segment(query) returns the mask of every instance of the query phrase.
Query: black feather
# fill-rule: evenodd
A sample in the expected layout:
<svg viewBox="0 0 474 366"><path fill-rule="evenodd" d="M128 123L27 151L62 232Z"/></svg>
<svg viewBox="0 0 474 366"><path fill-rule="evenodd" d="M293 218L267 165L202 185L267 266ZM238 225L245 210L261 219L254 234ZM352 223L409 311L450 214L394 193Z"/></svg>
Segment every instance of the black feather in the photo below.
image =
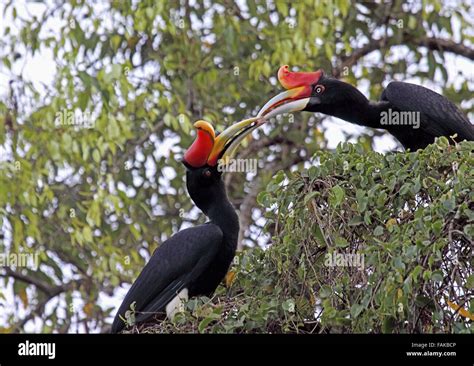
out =
<svg viewBox="0 0 474 366"><path fill-rule="evenodd" d="M391 106L400 111L411 111L420 112L420 126L418 130L404 127L392 128L388 127L387 130L400 140L404 146L412 149L423 148L428 144L433 142L436 137L444 136L449 137L457 134L456 141L469 140L474 140L474 126L462 112L451 102L443 96L431 90L421 86L404 82L391 82L384 91L380 100L390 102Z"/></svg>
<svg viewBox="0 0 474 366"><path fill-rule="evenodd" d="M223 232L217 225L210 223L183 230L174 235L157 248L148 262L130 289L118 311L112 326L112 333L119 332L125 325L120 316L124 317L126 311L130 309L131 304L136 301L135 310L138 314L136 318L137 322L144 321L151 317L154 313L163 311L168 303L184 288L192 287L195 280L200 276L215 257L223 238Z"/></svg>

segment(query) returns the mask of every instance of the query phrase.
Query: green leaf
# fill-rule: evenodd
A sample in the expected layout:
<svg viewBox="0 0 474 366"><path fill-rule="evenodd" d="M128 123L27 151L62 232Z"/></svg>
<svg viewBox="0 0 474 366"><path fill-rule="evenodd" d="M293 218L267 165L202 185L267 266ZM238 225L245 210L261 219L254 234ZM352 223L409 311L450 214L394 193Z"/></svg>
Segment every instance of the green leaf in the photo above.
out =
<svg viewBox="0 0 474 366"><path fill-rule="evenodd" d="M83 228L82 235L85 241L92 242L93 240L92 232L90 227L88 226L86 226Z"/></svg>
<svg viewBox="0 0 474 366"><path fill-rule="evenodd" d="M332 186L330 200L331 204L335 207L339 206L342 202L344 198L345 194L344 190L341 186L337 185L333 187Z"/></svg>
<svg viewBox="0 0 474 366"><path fill-rule="evenodd" d="M376 227L373 232L374 236L379 236L383 235L384 231L384 228L380 225Z"/></svg>
<svg viewBox="0 0 474 366"><path fill-rule="evenodd" d="M333 292L332 288L330 286L324 285L323 285L320 290L319 294L321 298L326 298L332 296Z"/></svg>
<svg viewBox="0 0 474 366"><path fill-rule="evenodd" d="M89 209L87 213L86 219L90 226L95 226L100 227L101 221L101 213L99 203L98 201L94 200L91 204Z"/></svg>
<svg viewBox="0 0 474 366"><path fill-rule="evenodd" d="M393 259L394 267L399 270L404 271L406 267L404 262L403 261L402 257L398 256Z"/></svg>
<svg viewBox="0 0 474 366"><path fill-rule="evenodd" d="M206 317L199 323L198 328L199 333L203 333L204 332L206 327L213 321L216 320L212 317Z"/></svg>
<svg viewBox="0 0 474 366"><path fill-rule="evenodd" d="M444 280L444 276L441 270L435 270L437 271L433 271L433 273L431 275L431 279L436 282L442 282Z"/></svg>
<svg viewBox="0 0 474 366"><path fill-rule="evenodd" d="M99 153L98 149L94 149L92 155L93 159L96 163L100 163L101 159L100 153Z"/></svg>
<svg viewBox="0 0 474 366"><path fill-rule="evenodd" d="M90 95L90 93L84 92L80 92L78 96L78 102L79 108L83 111L85 111L87 107L89 101Z"/></svg>
<svg viewBox="0 0 474 366"><path fill-rule="evenodd" d="M471 275L467 278L466 283L466 287L469 289L474 289L474 275Z"/></svg>
<svg viewBox="0 0 474 366"><path fill-rule="evenodd" d="M116 119L114 118L116 117L111 116L109 119L107 127L108 137L109 138L112 140L113 140L117 139L120 135L120 129Z"/></svg>
<svg viewBox="0 0 474 366"><path fill-rule="evenodd" d="M362 216L358 215L352 217L348 223L349 226L356 226L361 224L364 223L364 220Z"/></svg>
<svg viewBox="0 0 474 366"><path fill-rule="evenodd" d="M454 196L450 196L442 202L443 206L448 212L453 211L456 205Z"/></svg>
<svg viewBox="0 0 474 366"><path fill-rule="evenodd" d="M121 40L121 36L116 34L112 36L110 42L111 40L112 49L116 52L120 44Z"/></svg>
<svg viewBox="0 0 474 366"><path fill-rule="evenodd" d="M134 226L136 225L129 225L129 229L130 231L133 235L135 239L135 240L139 240L141 238L141 234L139 230Z"/></svg>
<svg viewBox="0 0 474 366"><path fill-rule="evenodd" d="M344 237L338 236L335 239L335 241L336 247L345 248L349 246L349 243Z"/></svg>
<svg viewBox="0 0 474 366"><path fill-rule="evenodd" d="M350 309L351 318L356 319L362 312L364 310L364 306L360 304L353 304Z"/></svg>

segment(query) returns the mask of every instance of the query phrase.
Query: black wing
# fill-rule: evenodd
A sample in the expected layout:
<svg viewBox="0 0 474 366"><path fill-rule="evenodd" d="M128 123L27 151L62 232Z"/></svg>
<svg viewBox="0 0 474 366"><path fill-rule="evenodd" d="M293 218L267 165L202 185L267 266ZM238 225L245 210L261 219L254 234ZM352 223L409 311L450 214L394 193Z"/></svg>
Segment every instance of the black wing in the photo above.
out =
<svg viewBox="0 0 474 366"><path fill-rule="evenodd" d="M474 140L474 126L460 110L451 102L443 96L433 91L422 86L403 82L391 82L383 92L381 99L389 102L396 108L402 111L418 111L421 115L420 120L421 124L420 129L422 129L424 134L428 134L434 139L434 137L444 136L448 137L457 134L459 141L464 140Z"/></svg>
<svg viewBox="0 0 474 366"><path fill-rule="evenodd" d="M186 287L205 270L214 258L223 239L223 233L217 225L208 223L203 225L183 230L174 235L157 248L149 261L133 284L122 303L113 322L112 329L113 334L120 331L125 325L120 316L124 317L125 312L130 309L130 305L135 301L136 321L141 322L151 317L155 313L163 310L166 306L182 289Z"/></svg>

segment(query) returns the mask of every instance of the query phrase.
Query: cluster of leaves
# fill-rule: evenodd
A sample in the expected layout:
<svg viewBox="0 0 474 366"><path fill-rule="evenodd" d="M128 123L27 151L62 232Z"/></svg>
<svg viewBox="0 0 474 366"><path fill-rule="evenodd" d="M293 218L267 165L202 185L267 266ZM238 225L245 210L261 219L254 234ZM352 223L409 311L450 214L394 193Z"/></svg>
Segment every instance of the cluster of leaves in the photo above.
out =
<svg viewBox="0 0 474 366"><path fill-rule="evenodd" d="M234 268L236 279L229 289L221 288L214 301L204 298L188 301L186 312L171 322L161 322L156 325L133 329L142 332L310 332L397 332L451 332L468 333L473 331L474 309L474 168L473 141L450 147L447 139L443 138L424 150L413 153L392 153L384 155L365 151L362 145L340 144L335 154L321 152L315 155L315 164L308 169L294 174L279 172L258 199L266 209L269 226L274 233L273 244L269 249L246 251L240 255ZM339 256L358 254L363 260L351 263L344 260L332 260Z"/></svg>

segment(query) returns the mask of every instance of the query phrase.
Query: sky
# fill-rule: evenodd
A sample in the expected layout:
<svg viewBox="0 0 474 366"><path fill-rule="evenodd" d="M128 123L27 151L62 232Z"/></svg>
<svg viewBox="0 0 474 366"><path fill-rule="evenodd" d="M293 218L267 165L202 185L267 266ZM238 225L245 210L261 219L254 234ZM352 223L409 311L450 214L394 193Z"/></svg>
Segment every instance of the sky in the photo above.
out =
<svg viewBox="0 0 474 366"><path fill-rule="evenodd" d="M51 50L43 48L33 56L29 55L13 65L13 72L17 74L21 73L24 79L33 83L37 90L44 90L44 85L52 85L56 74L56 67ZM446 53L445 58L449 78L448 82L458 86L465 78L471 82L470 86L474 88L474 69L471 62L462 57ZM335 148L337 144L345 139L344 133L359 134L366 129L331 117L323 122L324 126L327 130L326 136L328 136L329 148ZM15 2L19 16L25 18L40 14L46 9L46 5L38 2L28 2L24 0L20 0ZM393 151L399 146L392 137L386 135L375 139L375 150L382 152ZM128 288L122 287L111 297L101 294L100 301L104 306L113 306L118 307ZM11 76L7 70L0 65L0 99L8 95L9 81ZM0 4L0 35L8 25L14 29L16 28L10 13L3 17L4 4ZM407 47L399 46L392 49L394 59L405 58L408 52ZM441 73L436 73L434 83L423 83L439 93L440 89L437 84L442 82ZM62 21L58 19L52 19L47 26L51 32L57 32ZM165 151L169 151L175 142L171 140L163 142L158 150L161 154ZM365 58L363 62L375 63L379 62L377 54L373 53ZM30 321L25 330L32 332L40 330L39 323L35 324ZM358 86L364 94L368 95L368 82L362 82ZM15 306L11 294L2 305L6 306ZM149 165L146 175L154 174L154 166ZM47 308L52 309L56 301L63 301L63 299L50 301ZM405 79L406 82L420 83L420 79ZM74 302L79 309L82 305L81 298ZM460 24L453 21L453 29L459 29ZM7 152L0 147L0 157ZM18 315L23 316L23 310L19 307ZM0 326L6 321L0 316ZM169 171L170 178L176 172ZM459 76L461 70L464 77ZM416 67L423 67L423 65L416 65ZM263 105L266 100L261 100ZM78 331L83 330L79 327Z"/></svg>

